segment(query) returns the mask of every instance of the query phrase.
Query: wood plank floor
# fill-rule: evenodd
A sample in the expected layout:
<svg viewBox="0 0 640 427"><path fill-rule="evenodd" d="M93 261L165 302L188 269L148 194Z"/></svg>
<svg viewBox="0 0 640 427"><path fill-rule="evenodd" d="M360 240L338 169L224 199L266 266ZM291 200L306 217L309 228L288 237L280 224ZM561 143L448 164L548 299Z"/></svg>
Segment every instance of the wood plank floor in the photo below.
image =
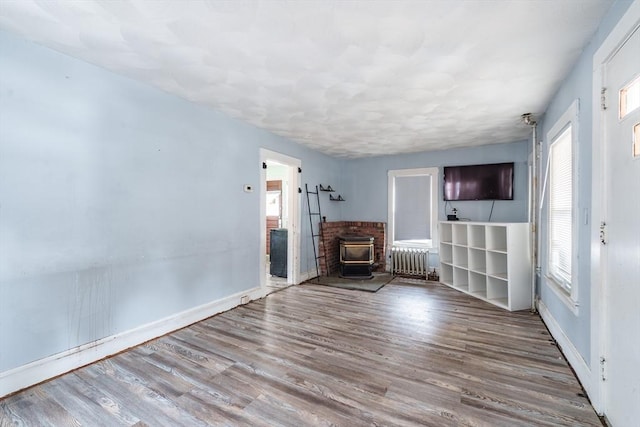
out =
<svg viewBox="0 0 640 427"><path fill-rule="evenodd" d="M353 426L368 425L383 426L597 426L601 425L578 383L538 316L527 312L510 313L441 285L397 278L375 294L308 284L289 288L107 359L0 400L0 425L52 426L202 426L206 425L289 426L324 425Z"/></svg>

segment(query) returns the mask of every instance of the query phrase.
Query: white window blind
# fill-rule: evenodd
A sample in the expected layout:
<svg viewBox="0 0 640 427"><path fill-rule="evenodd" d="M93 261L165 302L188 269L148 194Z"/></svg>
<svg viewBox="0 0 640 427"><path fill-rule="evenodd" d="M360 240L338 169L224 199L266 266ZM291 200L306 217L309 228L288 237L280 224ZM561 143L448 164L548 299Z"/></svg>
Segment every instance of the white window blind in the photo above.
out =
<svg viewBox="0 0 640 427"><path fill-rule="evenodd" d="M428 175L423 175L419 176L400 176L395 178L395 191L394 240L418 240L431 239L432 231L430 227L431 221L431 195L430 193L432 176Z"/></svg>
<svg viewBox="0 0 640 427"><path fill-rule="evenodd" d="M438 204L437 200L438 168L417 168L411 169L388 170L388 220L390 244L425 248L438 246L437 237Z"/></svg>
<svg viewBox="0 0 640 427"><path fill-rule="evenodd" d="M549 246L548 269L549 275L569 292L571 289L572 255L572 229L573 173L572 150L572 127L569 126L553 140L550 149L549 188Z"/></svg>

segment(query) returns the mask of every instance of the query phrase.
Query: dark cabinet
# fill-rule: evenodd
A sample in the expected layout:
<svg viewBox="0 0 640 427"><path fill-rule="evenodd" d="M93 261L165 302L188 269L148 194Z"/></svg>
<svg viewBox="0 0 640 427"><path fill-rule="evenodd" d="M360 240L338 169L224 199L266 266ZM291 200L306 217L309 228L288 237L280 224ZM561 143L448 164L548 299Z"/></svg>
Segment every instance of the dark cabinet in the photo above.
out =
<svg viewBox="0 0 640 427"><path fill-rule="evenodd" d="M270 273L272 276L287 277L287 252L288 229L272 229L270 232Z"/></svg>

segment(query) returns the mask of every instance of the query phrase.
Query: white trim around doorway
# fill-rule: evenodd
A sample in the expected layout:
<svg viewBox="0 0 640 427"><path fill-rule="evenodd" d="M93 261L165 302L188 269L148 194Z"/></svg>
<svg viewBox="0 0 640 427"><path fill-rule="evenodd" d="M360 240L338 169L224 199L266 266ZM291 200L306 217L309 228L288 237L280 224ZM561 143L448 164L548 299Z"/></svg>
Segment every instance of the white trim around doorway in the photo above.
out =
<svg viewBox="0 0 640 427"><path fill-rule="evenodd" d="M288 178L289 182L287 194L283 194L287 199L289 211L287 262L287 281L288 285L300 283L300 223L301 219L300 212L300 195L298 191L301 181L299 170L302 166L302 160L263 148L260 148L260 165L272 161L289 167ZM266 239L266 206L264 202L266 198L266 184L267 178L266 169L261 168L260 191L260 258L259 262L260 268L260 287L266 293L266 259L265 255Z"/></svg>

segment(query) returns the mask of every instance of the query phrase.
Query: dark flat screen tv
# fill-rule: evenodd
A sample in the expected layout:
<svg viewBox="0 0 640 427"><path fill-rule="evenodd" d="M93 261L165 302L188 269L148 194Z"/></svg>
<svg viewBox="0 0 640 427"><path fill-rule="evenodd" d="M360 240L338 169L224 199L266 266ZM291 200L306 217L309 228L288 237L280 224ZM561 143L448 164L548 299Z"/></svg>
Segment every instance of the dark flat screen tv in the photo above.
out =
<svg viewBox="0 0 640 427"><path fill-rule="evenodd" d="M450 166L444 167L444 201L450 201L473 200L513 200L513 192L514 162L506 163L457 166Z"/></svg>

